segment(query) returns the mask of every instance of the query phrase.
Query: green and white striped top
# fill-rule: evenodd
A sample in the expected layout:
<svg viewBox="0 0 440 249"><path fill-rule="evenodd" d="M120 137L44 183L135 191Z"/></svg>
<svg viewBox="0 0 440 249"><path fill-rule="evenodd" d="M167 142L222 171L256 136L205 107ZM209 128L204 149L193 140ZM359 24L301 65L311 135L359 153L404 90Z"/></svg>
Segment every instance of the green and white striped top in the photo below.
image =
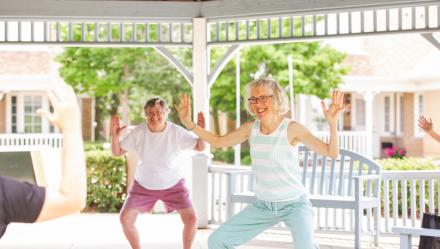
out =
<svg viewBox="0 0 440 249"><path fill-rule="evenodd" d="M291 121L290 119L284 118L277 129L269 135L262 134L260 130L260 121L256 120L253 125L249 140L252 163L252 167L254 171L256 179L256 187L255 189L256 197L261 200L274 202L294 200L306 194L304 187L301 182L301 176L299 168L298 151L298 147L290 144L287 137L287 132L288 126Z"/></svg>

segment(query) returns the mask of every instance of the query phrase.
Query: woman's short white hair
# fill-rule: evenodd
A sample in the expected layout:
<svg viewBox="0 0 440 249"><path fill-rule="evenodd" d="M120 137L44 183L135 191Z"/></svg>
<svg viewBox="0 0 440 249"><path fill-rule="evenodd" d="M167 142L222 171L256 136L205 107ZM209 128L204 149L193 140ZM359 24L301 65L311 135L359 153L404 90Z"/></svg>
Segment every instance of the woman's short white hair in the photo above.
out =
<svg viewBox="0 0 440 249"><path fill-rule="evenodd" d="M252 114L250 111L250 105L248 100L251 96L251 91L256 87L264 87L268 88L272 90L274 94L272 98L275 112L280 115L284 115L288 112L289 104L288 99L285 93L280 85L274 79L265 77L266 78L260 78L252 81L246 85L245 92L245 106L248 112Z"/></svg>
<svg viewBox="0 0 440 249"><path fill-rule="evenodd" d="M170 110L165 100L159 97L154 97L148 100L147 100L144 106L144 112L146 112L151 108L155 106L156 105L160 105L163 109L163 110L165 117L165 121L168 117L168 115ZM146 114L148 113L144 113Z"/></svg>

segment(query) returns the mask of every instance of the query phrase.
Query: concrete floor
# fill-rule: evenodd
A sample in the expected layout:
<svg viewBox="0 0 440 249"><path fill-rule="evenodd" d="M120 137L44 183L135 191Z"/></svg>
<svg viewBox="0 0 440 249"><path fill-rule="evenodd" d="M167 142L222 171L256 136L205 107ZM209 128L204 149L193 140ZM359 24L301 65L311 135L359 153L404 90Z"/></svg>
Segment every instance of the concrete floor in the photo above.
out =
<svg viewBox="0 0 440 249"><path fill-rule="evenodd" d="M77 214L51 221L29 225L30 224L11 224L0 242L0 249L131 249L122 231L117 214ZM181 237L182 224L178 215L174 214L145 214L140 216L137 222L143 248L148 249L177 249L182 248ZM238 247L242 249L268 249L293 248L292 240L288 231L279 231L269 230L245 245ZM353 235L321 234L316 234L315 237L319 244L321 249L340 249L353 248ZM207 249L207 239L214 229L199 229L192 249ZM379 248L384 249L399 248L399 237L382 237ZM375 248L370 237L365 235L361 248Z"/></svg>

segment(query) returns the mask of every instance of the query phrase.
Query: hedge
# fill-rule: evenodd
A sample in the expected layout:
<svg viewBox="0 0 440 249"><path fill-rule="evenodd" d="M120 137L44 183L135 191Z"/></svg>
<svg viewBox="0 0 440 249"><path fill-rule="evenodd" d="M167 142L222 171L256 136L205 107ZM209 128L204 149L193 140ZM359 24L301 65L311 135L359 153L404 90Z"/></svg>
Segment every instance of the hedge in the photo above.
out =
<svg viewBox="0 0 440 249"><path fill-rule="evenodd" d="M234 149L229 148L227 149L217 149L213 150L214 160L216 161L220 161L225 163L232 164L234 163ZM251 165L251 160L250 153L249 149L245 150L242 149L240 155L241 153L241 165Z"/></svg>
<svg viewBox="0 0 440 249"><path fill-rule="evenodd" d="M87 204L86 211L107 212L118 212L120 209L126 197L126 169L124 157L113 157L110 151L94 151L86 151L87 177L87 182L88 186L87 193Z"/></svg>
<svg viewBox="0 0 440 249"><path fill-rule="evenodd" d="M398 171L421 170L436 170L440 168L440 158L438 157L417 158L413 157L405 157L401 159L392 159L392 158L377 160L376 161L381 167L382 171L389 171L394 170ZM403 187L401 181L398 186L398 194L399 192L398 200L399 216L403 215L400 210L401 210L402 203L401 192ZM411 192L410 185L410 181L407 181L406 188L407 198L407 202L408 212L411 207L410 200L410 196ZM419 180L416 183L416 209L419 210L420 208L420 196L418 191L419 189ZM434 202L438 203L438 183L434 183ZM384 187L382 184L381 189L382 197L382 208L384 204L383 200L384 196ZM425 205L424 209L427 210L428 204L428 196L425 196ZM389 192L389 196L392 196L392 189L390 185ZM427 183L425 180L425 192L427 187ZM409 211L408 215L410 217L411 213ZM416 216L420 215L417 211Z"/></svg>

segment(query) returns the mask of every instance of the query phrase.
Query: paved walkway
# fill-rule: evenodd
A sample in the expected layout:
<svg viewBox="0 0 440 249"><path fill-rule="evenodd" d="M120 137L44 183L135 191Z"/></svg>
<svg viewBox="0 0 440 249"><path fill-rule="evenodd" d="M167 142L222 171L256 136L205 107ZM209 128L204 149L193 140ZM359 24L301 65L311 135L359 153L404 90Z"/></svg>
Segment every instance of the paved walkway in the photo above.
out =
<svg viewBox="0 0 440 249"><path fill-rule="evenodd" d="M122 231L117 214L79 214L61 218L57 220L34 224L11 224L8 228L5 235L0 241L0 249L130 249ZM137 223L140 232L143 249L181 249L181 224L179 215L173 214L167 215L163 214L146 214L140 216ZM239 249L269 249L292 248L292 241L289 233L285 231L267 231ZM344 249L353 248L353 236L347 235L325 234L316 234L316 238L320 245L321 249ZM196 238L193 249L207 249L206 241L213 229L199 229ZM381 249L398 249L399 238L394 237L381 237ZM374 248L370 236L365 236L366 240L362 242L362 248Z"/></svg>

